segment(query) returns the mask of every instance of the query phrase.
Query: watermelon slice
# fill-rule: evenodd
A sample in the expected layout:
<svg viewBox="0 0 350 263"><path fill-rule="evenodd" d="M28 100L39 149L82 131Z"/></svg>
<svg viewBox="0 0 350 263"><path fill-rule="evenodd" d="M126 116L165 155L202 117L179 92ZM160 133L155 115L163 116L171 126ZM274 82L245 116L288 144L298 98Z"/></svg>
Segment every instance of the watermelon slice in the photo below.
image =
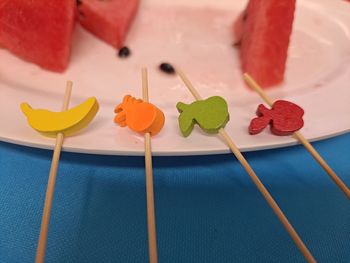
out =
<svg viewBox="0 0 350 263"><path fill-rule="evenodd" d="M46 69L60 72L66 69L69 60L71 45L71 40L74 22L75 0L29 0L0 0L0 46L6 48L21 58L34 63Z"/></svg>
<svg viewBox="0 0 350 263"><path fill-rule="evenodd" d="M138 9L139 4L139 0L80 0L78 3L79 20L82 26L98 37L116 48L121 48L123 45L129 28Z"/></svg>
<svg viewBox="0 0 350 263"><path fill-rule="evenodd" d="M238 18L233 27L234 35L236 44L240 46L240 52L241 66L243 71L248 73L264 88L272 86L281 83L284 79L284 75L290 37L294 18L295 4L296 0L250 0L246 9Z"/></svg>

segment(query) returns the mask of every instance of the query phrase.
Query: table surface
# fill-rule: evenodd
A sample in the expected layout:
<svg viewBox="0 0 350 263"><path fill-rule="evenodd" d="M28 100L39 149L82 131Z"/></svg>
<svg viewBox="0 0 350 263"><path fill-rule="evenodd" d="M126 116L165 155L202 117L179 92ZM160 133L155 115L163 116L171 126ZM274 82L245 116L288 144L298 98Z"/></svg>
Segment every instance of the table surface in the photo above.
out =
<svg viewBox="0 0 350 263"><path fill-rule="evenodd" d="M286 232L236 159L231 155L181 157L154 157L153 162L159 262L217 262L304 262L303 258ZM58 173L47 246L46 262L124 262L148 262L144 162L143 157L98 156L63 152ZM320 262L350 262L350 203L302 146L246 153L246 157L260 178L287 216L315 257ZM35 253L52 152L47 150L36 149L0 142L0 263L34 262ZM313 144L346 183L350 186L350 133Z"/></svg>

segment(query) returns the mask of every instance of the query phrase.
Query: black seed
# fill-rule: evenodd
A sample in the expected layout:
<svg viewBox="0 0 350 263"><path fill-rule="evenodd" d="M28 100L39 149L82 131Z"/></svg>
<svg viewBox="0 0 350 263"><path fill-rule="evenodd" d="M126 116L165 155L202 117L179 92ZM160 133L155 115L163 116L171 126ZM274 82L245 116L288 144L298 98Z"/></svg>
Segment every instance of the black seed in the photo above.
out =
<svg viewBox="0 0 350 263"><path fill-rule="evenodd" d="M122 58L127 57L131 55L131 52L129 48L125 46L121 48L118 53L118 56Z"/></svg>
<svg viewBox="0 0 350 263"><path fill-rule="evenodd" d="M161 71L162 71L169 74L173 74L175 73L175 69L174 68L171 64L167 63L161 63L159 67Z"/></svg>
<svg viewBox="0 0 350 263"><path fill-rule="evenodd" d="M76 5L79 7L82 3L82 1L80 0L76 0Z"/></svg>

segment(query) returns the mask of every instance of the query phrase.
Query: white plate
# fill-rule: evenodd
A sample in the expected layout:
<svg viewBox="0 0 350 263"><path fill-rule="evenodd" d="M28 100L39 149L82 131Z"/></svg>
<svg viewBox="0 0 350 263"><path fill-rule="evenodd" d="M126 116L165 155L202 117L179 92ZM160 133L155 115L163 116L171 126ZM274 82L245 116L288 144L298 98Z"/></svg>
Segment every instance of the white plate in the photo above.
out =
<svg viewBox="0 0 350 263"><path fill-rule="evenodd" d="M75 33L71 62L68 70L63 74L52 73L17 58L5 50L0 50L0 140L42 148L52 148L54 143L53 139L43 137L29 127L19 108L20 102L27 101L35 108L45 108L58 111L61 106L66 80L70 79L74 82L72 106L81 102L90 96L96 96L100 103L100 111L91 125L76 136L67 138L64 145L64 150L78 152L104 154L129 155L143 155L143 138L128 129L116 126L113 122L114 115L113 110L126 93L141 97L141 66L147 66L149 70L150 99L166 113L166 123L164 129L152 141L153 152L157 155L178 155L215 154L229 152L227 146L215 136L206 135L196 128L189 138L183 138L180 134L177 121L178 114L175 106L178 101L192 102L193 99L178 77L166 75L157 69L161 61L168 61L182 67L203 97L219 95L228 99L231 119L227 126L227 130L242 151L248 151L285 146L297 143L290 137L280 137L270 134L268 129L261 134L252 136L247 133L249 122L254 116L257 105L262 102L256 94L245 87L241 78L237 51L232 47L231 30L232 22L245 5L245 1L219 0L214 4L197 1L168 2L151 0L143 2L136 20L131 29L127 42L132 51L132 56L126 59L119 59L114 49L95 38L78 26ZM350 130L350 4L339 0L310 0L298 2L297 12L290 49L285 83L280 87L267 91L271 97L288 99L302 106L305 111L305 125L302 131L308 140L317 140L343 133Z"/></svg>

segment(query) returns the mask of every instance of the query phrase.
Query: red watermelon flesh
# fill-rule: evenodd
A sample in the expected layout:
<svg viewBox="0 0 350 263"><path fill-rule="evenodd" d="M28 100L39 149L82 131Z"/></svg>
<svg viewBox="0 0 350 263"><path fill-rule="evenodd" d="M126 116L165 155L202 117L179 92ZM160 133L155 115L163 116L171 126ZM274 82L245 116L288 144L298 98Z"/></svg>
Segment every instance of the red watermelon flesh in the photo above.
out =
<svg viewBox="0 0 350 263"><path fill-rule="evenodd" d="M71 40L74 22L75 0L29 0L0 0L0 45L23 59L34 63L46 69L60 72L66 69L69 60L71 45Z"/></svg>
<svg viewBox="0 0 350 263"><path fill-rule="evenodd" d="M280 83L284 80L284 76L290 38L294 18L295 4L296 0L250 0L246 9L239 17L235 23L233 28L235 40L240 46L240 52L241 66L243 71L248 73L264 88L272 86Z"/></svg>
<svg viewBox="0 0 350 263"><path fill-rule="evenodd" d="M123 45L129 28L138 9L139 4L139 0L80 0L78 5L79 13L79 20L82 26L98 37L116 48L121 48Z"/></svg>

